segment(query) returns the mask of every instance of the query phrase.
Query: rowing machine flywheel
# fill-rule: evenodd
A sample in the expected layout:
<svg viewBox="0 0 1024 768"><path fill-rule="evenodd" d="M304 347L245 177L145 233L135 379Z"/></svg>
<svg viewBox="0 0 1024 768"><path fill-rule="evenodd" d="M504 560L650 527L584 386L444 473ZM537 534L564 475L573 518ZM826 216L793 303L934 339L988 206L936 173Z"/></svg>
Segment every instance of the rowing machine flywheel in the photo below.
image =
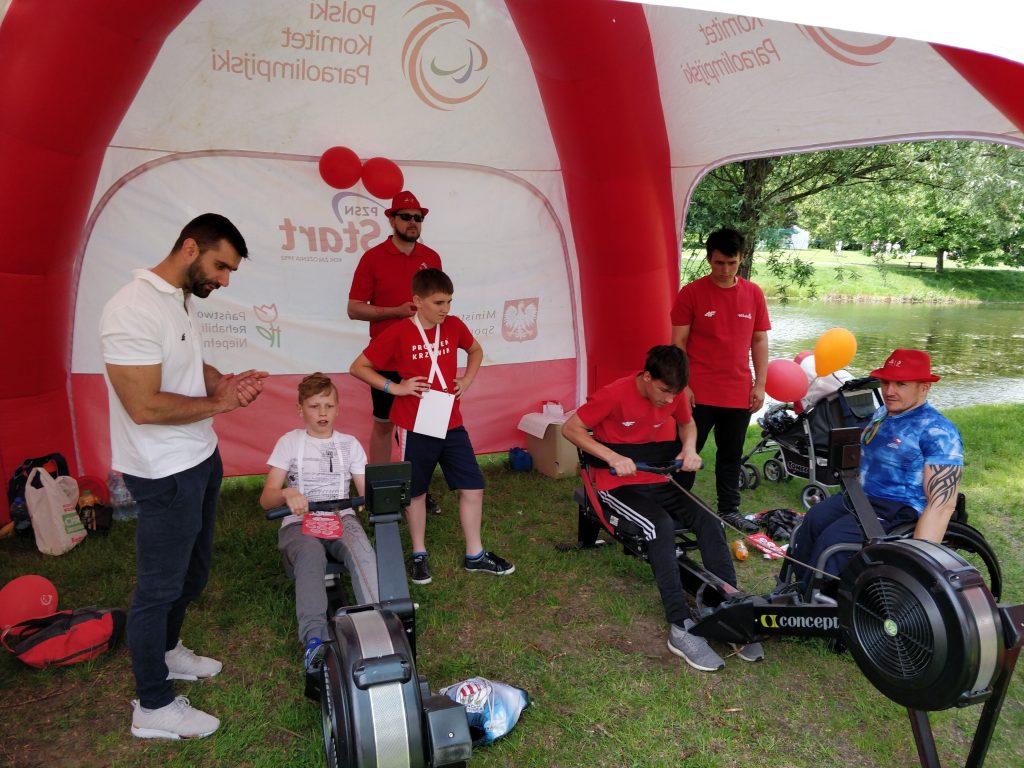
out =
<svg viewBox="0 0 1024 768"><path fill-rule="evenodd" d="M839 592L839 619L845 642L863 674L882 694L905 707L923 711L932 711L970 704L988 697L994 677L1001 668L1005 652L999 611L979 572L951 549L923 540L882 541L865 546L844 569Z"/></svg>
<svg viewBox="0 0 1024 768"><path fill-rule="evenodd" d="M421 766L425 764L422 745L424 738L420 725L421 694L412 656L401 621L391 612L374 608L341 611L333 620L337 642L330 647L325 659L322 704L325 747L329 765L348 766Z"/></svg>

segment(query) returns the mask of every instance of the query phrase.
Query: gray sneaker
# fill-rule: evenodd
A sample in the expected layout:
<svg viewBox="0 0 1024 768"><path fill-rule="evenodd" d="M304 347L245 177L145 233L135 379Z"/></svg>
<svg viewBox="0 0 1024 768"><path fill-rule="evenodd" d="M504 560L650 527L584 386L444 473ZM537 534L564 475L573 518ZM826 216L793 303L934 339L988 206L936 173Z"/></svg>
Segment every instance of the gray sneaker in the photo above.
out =
<svg viewBox="0 0 1024 768"><path fill-rule="evenodd" d="M188 698L179 695L169 705L151 710L143 708L138 700L132 700L133 714L131 732L135 738L157 738L177 740L188 738L200 738L210 735L218 729L220 723L217 718L191 706Z"/></svg>
<svg viewBox="0 0 1024 768"><path fill-rule="evenodd" d="M764 652L761 644L756 642L743 645L731 644L736 656L742 660L748 662L758 662L764 660Z"/></svg>
<svg viewBox="0 0 1024 768"><path fill-rule="evenodd" d="M670 631L667 643L669 650L676 655L681 657L692 667L700 671L713 672L721 670L725 665L723 659L711 648L706 639L692 634L688 631L694 624L693 619L686 619L683 629L674 624L670 625Z"/></svg>

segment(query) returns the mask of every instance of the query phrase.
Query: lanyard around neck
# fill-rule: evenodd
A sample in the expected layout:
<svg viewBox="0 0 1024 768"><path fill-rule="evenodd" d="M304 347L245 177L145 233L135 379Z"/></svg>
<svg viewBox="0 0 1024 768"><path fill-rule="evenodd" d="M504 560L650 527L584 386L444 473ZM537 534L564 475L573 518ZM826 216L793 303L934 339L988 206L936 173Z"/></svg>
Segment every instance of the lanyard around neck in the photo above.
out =
<svg viewBox="0 0 1024 768"><path fill-rule="evenodd" d="M427 381L428 385L433 381L435 374L442 390L447 392L448 388L445 380L439 368L438 361L441 323L435 325L435 339L432 346L429 341L417 314L412 318L418 330L431 361L431 369Z"/></svg>

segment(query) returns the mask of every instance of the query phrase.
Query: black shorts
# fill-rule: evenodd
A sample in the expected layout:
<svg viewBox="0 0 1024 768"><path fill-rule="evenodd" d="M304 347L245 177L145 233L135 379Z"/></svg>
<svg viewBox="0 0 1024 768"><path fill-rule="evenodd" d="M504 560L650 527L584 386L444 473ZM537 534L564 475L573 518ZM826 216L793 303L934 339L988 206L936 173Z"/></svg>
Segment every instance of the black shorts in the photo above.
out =
<svg viewBox="0 0 1024 768"><path fill-rule="evenodd" d="M426 493L435 467L440 464L443 475L450 490L471 490L484 489L485 481L476 459L468 433L464 427L460 426L448 431L444 439L423 435L402 429L402 458L412 464L411 498Z"/></svg>
<svg viewBox="0 0 1024 768"><path fill-rule="evenodd" d="M386 393L381 390L371 387L372 411L374 419L378 421L390 421L390 412L392 404L394 400L394 395ZM376 371L380 374L394 383L401 383L401 378L396 371Z"/></svg>

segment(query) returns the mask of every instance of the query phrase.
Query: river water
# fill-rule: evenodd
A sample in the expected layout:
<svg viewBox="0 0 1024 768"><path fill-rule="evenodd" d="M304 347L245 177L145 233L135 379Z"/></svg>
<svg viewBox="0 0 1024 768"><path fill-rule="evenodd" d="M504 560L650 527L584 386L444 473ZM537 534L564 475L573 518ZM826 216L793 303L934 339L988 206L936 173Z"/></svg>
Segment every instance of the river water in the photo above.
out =
<svg viewBox="0 0 1024 768"><path fill-rule="evenodd" d="M881 365L895 347L911 347L925 350L931 355L933 371L943 378L932 387L929 401L938 408L997 403L1024 403L1024 303L986 304L810 303L792 302L786 305L771 302L769 309L773 328L769 335L769 359L784 358L791 359L800 351L813 350L815 342L824 331L840 326L852 332L858 343L857 353L847 369L857 377Z"/></svg>

